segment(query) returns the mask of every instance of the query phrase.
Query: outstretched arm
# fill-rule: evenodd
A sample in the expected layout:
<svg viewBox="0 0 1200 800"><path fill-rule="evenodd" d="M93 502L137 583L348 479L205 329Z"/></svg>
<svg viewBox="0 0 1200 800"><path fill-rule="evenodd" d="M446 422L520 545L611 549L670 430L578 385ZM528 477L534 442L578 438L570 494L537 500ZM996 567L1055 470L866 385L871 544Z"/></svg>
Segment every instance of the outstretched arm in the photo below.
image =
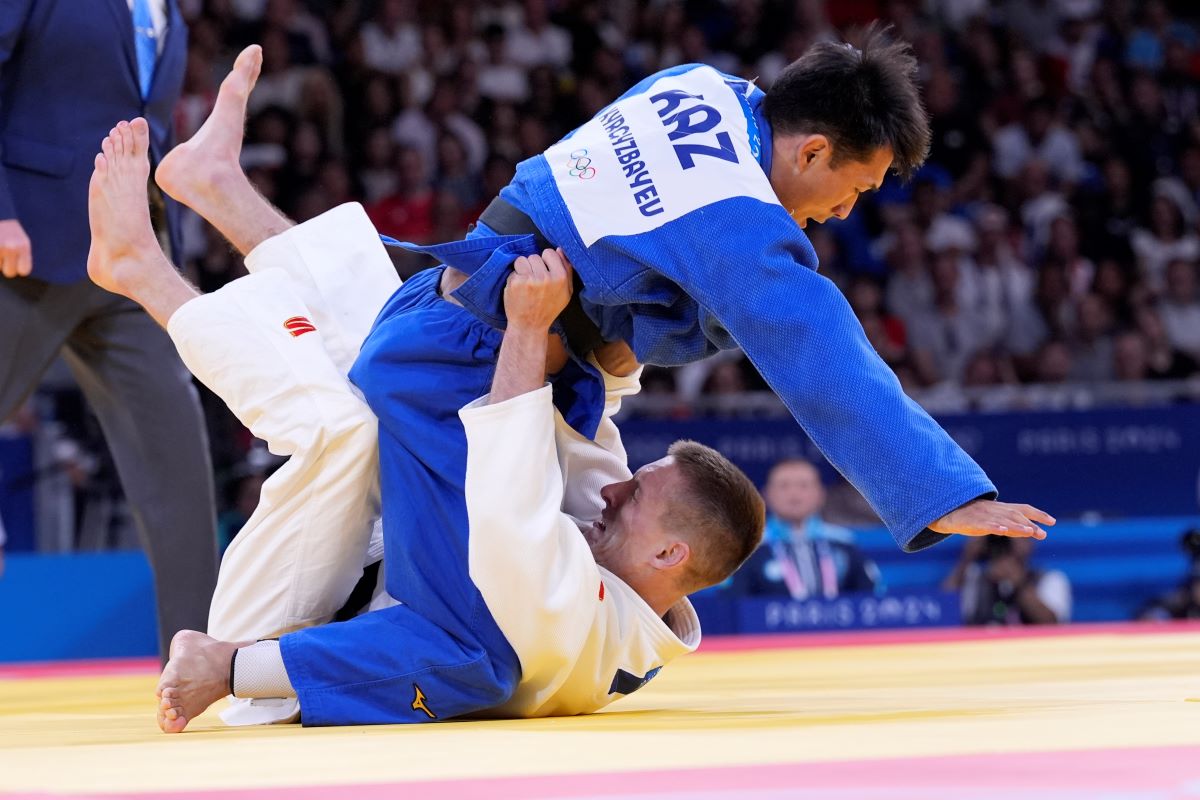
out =
<svg viewBox="0 0 1200 800"><path fill-rule="evenodd" d="M740 196L715 203L664 225L658 232L657 245L636 255L687 291L712 317L710 334L732 335L825 457L867 498L902 548L912 552L937 543L949 532L1025 536L1037 535L1036 523L1051 524L1048 515L1026 506L992 503L997 491L982 470L927 413L906 396L893 373L872 348L846 299L830 281L815 272L816 254L782 207ZM706 257L699 260L682 248L663 248L661 241L705 242ZM743 224L745 219L756 219L754 227Z"/></svg>

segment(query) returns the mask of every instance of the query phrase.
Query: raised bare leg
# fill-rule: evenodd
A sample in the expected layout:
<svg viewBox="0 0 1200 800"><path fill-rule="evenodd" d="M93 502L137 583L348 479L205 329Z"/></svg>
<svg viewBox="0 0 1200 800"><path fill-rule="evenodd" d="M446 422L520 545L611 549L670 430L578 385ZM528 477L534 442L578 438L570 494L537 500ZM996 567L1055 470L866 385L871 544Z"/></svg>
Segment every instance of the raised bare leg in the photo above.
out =
<svg viewBox="0 0 1200 800"><path fill-rule="evenodd" d="M156 694L158 698L157 721L161 730L166 733L181 733L187 725L215 702L231 693L230 679L233 656L236 650L253 642L232 643L219 641L202 633L184 630L176 634L171 643L169 660L160 678Z"/></svg>
<svg viewBox="0 0 1200 800"><path fill-rule="evenodd" d="M156 322L165 327L170 316L182 305L199 294L179 274L165 256L153 231L148 208L147 184L149 175L149 130L145 119L138 118L130 122L120 122L103 141L89 186L89 217L92 240L87 262L88 273L93 281L106 290L126 296L143 306Z"/></svg>
<svg viewBox="0 0 1200 800"><path fill-rule="evenodd" d="M288 229L294 225L257 192L241 168L239 161L245 123L247 101L261 69L262 55L260 46L251 45L239 54L232 71L221 84L213 112L193 137L167 154L157 168L155 180L165 193L194 210L211 224L244 256L263 241Z"/></svg>

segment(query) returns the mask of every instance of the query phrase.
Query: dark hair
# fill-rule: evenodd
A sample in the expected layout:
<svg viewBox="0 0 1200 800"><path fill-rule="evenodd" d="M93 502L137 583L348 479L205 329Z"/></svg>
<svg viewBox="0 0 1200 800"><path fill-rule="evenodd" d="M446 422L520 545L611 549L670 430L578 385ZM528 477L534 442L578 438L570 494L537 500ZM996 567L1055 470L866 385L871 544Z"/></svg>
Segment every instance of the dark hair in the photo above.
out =
<svg viewBox="0 0 1200 800"><path fill-rule="evenodd" d="M754 551L761 541L765 523L764 503L755 486L740 469L717 451L693 441L681 440L671 445L668 452L679 466L687 491L671 503L667 524L671 529L685 531L693 553L684 590L690 592L719 583L731 575Z"/></svg>
<svg viewBox="0 0 1200 800"><path fill-rule="evenodd" d="M888 39L891 28L872 23L866 30L861 50L848 44L820 42L783 70L766 94L762 110L776 134L821 134L830 139L833 147L832 167L843 161L867 162L878 149L887 146L893 151L892 170L906 180L926 161L931 139L929 120L923 107L916 83L917 62L908 44Z"/></svg>

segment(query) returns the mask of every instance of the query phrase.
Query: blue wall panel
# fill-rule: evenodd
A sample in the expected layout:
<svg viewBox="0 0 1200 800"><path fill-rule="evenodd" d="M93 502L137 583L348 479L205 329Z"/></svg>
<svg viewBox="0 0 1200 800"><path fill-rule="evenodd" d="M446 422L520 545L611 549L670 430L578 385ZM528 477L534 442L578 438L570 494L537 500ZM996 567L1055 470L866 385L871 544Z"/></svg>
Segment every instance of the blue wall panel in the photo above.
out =
<svg viewBox="0 0 1200 800"><path fill-rule="evenodd" d="M158 654L153 584L146 558L139 552L62 555L8 555L6 572L0 582L0 662L88 658L148 656Z"/></svg>
<svg viewBox="0 0 1200 800"><path fill-rule="evenodd" d="M984 468L1001 491L1001 499L1035 504L1062 519L1095 512L1104 516L1145 517L1197 514L1200 477L1200 406L1179 406L1162 408L1099 410L1095 411L949 415L937 419ZM685 437L713 446L732 459L761 486L771 465L782 458L802 456L818 462L829 479L835 474L794 420L784 419L623 420L620 425L633 467L661 458L672 441Z"/></svg>

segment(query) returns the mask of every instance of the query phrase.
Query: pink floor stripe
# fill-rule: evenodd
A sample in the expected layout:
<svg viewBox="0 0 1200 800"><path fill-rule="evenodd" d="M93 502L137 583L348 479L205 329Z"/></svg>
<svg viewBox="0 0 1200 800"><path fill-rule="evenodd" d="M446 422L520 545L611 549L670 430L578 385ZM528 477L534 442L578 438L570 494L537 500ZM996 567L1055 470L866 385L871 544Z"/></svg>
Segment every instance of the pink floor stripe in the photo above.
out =
<svg viewBox="0 0 1200 800"><path fill-rule="evenodd" d="M470 797L492 800L547 800L551 798L709 798L818 798L956 798L1012 798L1014 792L1035 792L1037 798L1156 798L1193 797L1200 792L1200 750L1192 747L1040 752L715 768L375 784L121 794L131 800L313 800L344 797L356 800L389 800L400 797L463 800ZM43 800L54 795L0 794L4 800ZM105 798L99 794L72 797Z"/></svg>
<svg viewBox="0 0 1200 800"><path fill-rule="evenodd" d="M983 641L1011 638L1032 638L1108 634L1155 634L1189 632L1200 632L1200 620L1181 621L1102 623L1079 623L1066 626L992 627L966 627L823 632L807 633L709 636L702 639L699 652L744 651L748 650L928 643L962 641Z"/></svg>
<svg viewBox="0 0 1200 800"><path fill-rule="evenodd" d="M21 679L125 675L155 673L159 672L159 662L157 658L127 658L123 659L106 659L0 664L0 679Z"/></svg>

